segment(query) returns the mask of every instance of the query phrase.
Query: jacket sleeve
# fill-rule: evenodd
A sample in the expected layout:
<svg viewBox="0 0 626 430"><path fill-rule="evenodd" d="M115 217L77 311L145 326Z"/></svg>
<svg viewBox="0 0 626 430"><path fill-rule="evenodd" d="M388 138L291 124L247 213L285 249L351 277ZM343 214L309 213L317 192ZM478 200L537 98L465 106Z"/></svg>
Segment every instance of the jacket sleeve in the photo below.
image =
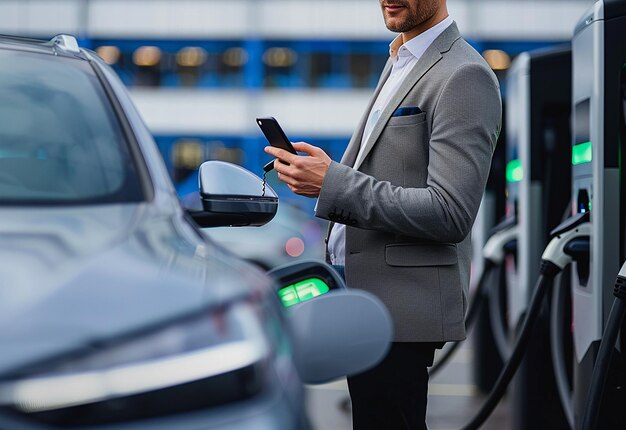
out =
<svg viewBox="0 0 626 430"><path fill-rule="evenodd" d="M441 91L433 113L432 128L429 145L429 158L427 184L426 188L405 188L393 185L386 181L378 181L373 177L336 162L331 163L323 183L316 210L316 216L360 228L396 233L441 242L461 242L470 231L477 213L490 169L491 159L500 130L501 118L501 104L499 87L491 71L478 64L469 64L456 70L449 78Z"/></svg>

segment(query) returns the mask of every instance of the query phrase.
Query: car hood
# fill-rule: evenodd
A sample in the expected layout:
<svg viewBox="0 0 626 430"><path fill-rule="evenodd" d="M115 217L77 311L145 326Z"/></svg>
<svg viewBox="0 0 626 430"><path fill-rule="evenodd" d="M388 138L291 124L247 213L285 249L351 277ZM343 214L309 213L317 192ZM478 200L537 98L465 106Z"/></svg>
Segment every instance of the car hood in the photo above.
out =
<svg viewBox="0 0 626 430"><path fill-rule="evenodd" d="M41 359L149 327L160 322L260 292L267 294L271 282L266 275L221 250L199 235L175 210L167 216L147 204L126 204L52 209L48 208L1 209L0 214L0 350L0 374Z"/></svg>

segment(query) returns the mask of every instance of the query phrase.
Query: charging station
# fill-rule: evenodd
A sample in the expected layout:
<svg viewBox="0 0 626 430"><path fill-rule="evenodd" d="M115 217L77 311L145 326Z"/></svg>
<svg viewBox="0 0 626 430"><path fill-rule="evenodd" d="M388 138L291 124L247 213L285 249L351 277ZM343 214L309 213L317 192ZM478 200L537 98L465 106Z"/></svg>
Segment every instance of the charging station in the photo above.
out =
<svg viewBox="0 0 626 430"><path fill-rule="evenodd" d="M548 242L550 230L560 223L568 208L571 171L569 159L570 152L571 48L566 46L523 53L515 59L507 75L508 108L507 115L507 213L515 214L519 230L516 254L508 257L506 263L508 326L517 333L533 294L533 286L539 274L542 253ZM529 343L525 357L514 380L512 410L515 429L567 427L567 422L561 409L550 359L547 311L540 314L538 328Z"/></svg>
<svg viewBox="0 0 626 430"><path fill-rule="evenodd" d="M574 369L574 407L576 424L580 423L580 414L584 409L593 367L613 296L612 291L615 278L625 257L624 228L625 219L624 176L619 174L625 160L626 123L624 115L626 99L626 0L602 0L595 3L583 16L576 27L572 45L573 52L572 143L572 214L591 212L591 246L589 259L580 259L572 264L572 288L575 360ZM613 355L601 410L598 429L623 428L626 411L626 394L624 388L624 338L622 329L622 339L618 343L619 349Z"/></svg>

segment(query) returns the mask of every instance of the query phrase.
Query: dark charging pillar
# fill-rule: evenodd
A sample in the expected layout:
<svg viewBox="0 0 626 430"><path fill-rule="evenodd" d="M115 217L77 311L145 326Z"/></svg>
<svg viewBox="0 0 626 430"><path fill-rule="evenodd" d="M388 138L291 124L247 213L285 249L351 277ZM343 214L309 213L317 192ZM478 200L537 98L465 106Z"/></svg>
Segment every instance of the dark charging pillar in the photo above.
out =
<svg viewBox="0 0 626 430"><path fill-rule="evenodd" d="M574 327L574 406L576 423L580 424L599 344L613 298L612 290L615 278L625 258L625 174L623 169L626 161L626 127L624 114L626 101L626 0L603 0L595 3L583 16L576 27L572 43L573 54L572 141L572 214L591 211L591 250L589 260L574 263L571 272ZM601 409L598 429L623 429L626 425L626 365L624 361L624 330L622 337L613 356Z"/></svg>

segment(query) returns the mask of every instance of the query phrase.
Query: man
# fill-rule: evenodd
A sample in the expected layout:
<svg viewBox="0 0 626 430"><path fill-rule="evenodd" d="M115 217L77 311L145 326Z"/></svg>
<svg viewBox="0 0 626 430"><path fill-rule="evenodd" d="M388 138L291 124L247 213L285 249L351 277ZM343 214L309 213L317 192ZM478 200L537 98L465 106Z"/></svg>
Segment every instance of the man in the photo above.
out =
<svg viewBox="0 0 626 430"><path fill-rule="evenodd" d="M390 56L374 95L353 136L340 163L333 162L322 150L305 143L294 144L295 149L309 156L299 156L268 146L265 151L278 158L274 165L279 177L294 193L317 198L316 216L332 221L328 243L328 255L333 265L344 266L347 286L371 291L387 305L394 322L394 342L387 357L373 369L348 379L355 429L425 429L428 374L426 368L432 364L435 350L445 342L465 339L464 319L471 258L470 232L483 193L500 127L501 105L497 80L481 56L463 40L447 11L446 0L379 0L387 28L400 34L390 45Z"/></svg>

